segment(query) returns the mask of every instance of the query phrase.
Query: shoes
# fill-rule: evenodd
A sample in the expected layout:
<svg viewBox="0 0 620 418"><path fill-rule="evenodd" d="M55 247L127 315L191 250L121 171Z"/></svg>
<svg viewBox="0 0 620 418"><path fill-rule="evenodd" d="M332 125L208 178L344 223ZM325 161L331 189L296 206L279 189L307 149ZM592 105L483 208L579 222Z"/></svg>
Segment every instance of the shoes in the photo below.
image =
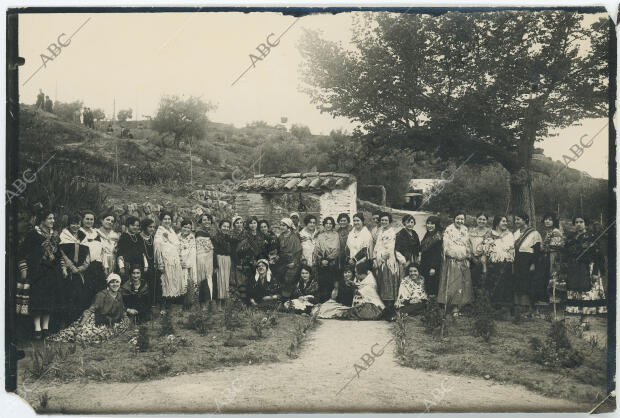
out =
<svg viewBox="0 0 620 418"><path fill-rule="evenodd" d="M34 331L34 339L38 341L42 340L42 331Z"/></svg>

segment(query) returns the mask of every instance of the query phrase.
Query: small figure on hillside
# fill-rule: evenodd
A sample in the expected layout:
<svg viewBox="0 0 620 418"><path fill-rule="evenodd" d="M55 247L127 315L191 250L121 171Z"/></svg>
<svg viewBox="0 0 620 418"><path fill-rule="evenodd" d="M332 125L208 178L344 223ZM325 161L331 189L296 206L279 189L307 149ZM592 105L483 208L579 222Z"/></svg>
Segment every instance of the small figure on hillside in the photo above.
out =
<svg viewBox="0 0 620 418"><path fill-rule="evenodd" d="M39 93L37 95L36 105L36 109L40 109L44 110L45 102L45 96L41 89L39 89Z"/></svg>
<svg viewBox="0 0 620 418"><path fill-rule="evenodd" d="M49 97L50 96L45 96L45 101L44 110L51 113L52 111L53 113L53 103Z"/></svg>

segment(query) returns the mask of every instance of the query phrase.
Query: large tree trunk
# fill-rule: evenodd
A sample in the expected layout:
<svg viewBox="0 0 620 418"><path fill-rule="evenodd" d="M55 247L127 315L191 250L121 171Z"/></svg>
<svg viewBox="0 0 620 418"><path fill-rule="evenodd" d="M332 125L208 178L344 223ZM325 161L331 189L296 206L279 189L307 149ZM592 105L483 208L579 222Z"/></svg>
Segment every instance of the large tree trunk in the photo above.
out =
<svg viewBox="0 0 620 418"><path fill-rule="evenodd" d="M525 168L510 174L511 202L512 214L523 212L529 216L531 226L534 226L536 222L534 200L532 189L531 172Z"/></svg>

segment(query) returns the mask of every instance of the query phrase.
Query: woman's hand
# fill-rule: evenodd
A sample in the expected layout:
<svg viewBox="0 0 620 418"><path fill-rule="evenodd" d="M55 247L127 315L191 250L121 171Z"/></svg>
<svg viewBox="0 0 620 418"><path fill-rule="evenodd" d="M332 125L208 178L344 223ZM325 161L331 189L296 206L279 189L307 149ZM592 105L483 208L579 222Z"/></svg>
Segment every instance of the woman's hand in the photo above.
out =
<svg viewBox="0 0 620 418"><path fill-rule="evenodd" d="M429 268L429 276L434 276L436 272L435 269L431 268L430 270Z"/></svg>
<svg viewBox="0 0 620 418"><path fill-rule="evenodd" d="M327 259L323 259L321 263L322 263L323 266L327 266L329 265L329 261Z"/></svg>
<svg viewBox="0 0 620 418"><path fill-rule="evenodd" d="M129 308L128 307L127 312L130 315L137 315L138 313L139 312L135 309Z"/></svg>
<svg viewBox="0 0 620 418"><path fill-rule="evenodd" d="M66 278L68 277L68 272L66 268L63 268L62 271L63 277Z"/></svg>
<svg viewBox="0 0 620 418"><path fill-rule="evenodd" d="M253 306L257 306L257 304L255 300L254 299L250 299L250 304Z"/></svg>

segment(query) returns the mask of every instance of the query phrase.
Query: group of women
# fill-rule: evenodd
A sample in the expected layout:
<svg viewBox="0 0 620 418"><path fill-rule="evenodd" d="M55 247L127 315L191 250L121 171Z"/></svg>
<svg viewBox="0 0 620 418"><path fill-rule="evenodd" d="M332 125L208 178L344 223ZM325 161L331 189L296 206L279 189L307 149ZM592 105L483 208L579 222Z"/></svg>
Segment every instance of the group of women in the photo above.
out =
<svg viewBox="0 0 620 418"><path fill-rule="evenodd" d="M438 217L432 216L425 221L426 232L421 240L415 230L416 219L410 215L402 217L402 228L394 226L391 213L373 213L373 225L367 228L363 214L340 214L337 218L325 217L319 226L315 215L306 215L302 229L297 212L281 220L277 235L266 220L234 218L217 223L211 215L203 214L195 223L184 219L175 229L171 212L160 212L158 225L151 219L126 218L123 233L114 232L115 216L104 213L95 229L95 213L86 210L80 217L70 216L67 227L57 234L54 215L50 210L39 213L34 228L28 232L20 248L20 275L16 296L18 313L32 315L36 340L48 335L52 313L62 328L72 324L57 338L84 339L84 326L97 338L105 338L106 333L120 331L127 316L148 321L152 306L184 301L193 296L203 306L213 302L220 311L226 299L234 297L249 305L285 308L299 313L317 309L321 317L365 319L392 318L397 309L412 314L419 313L430 296L446 306L458 317L460 307L473 302L475 289L485 289L495 306L526 307L549 300L549 288L553 297L559 297L565 286L567 311L573 313L604 313L604 259L595 236L587 230L584 217L573 218L574 233L566 239L554 215L545 215L542 234L530 226L527 214L514 216L515 231L509 231L507 216L495 216L489 228L486 214L478 214L474 228L465 227L465 213L456 214L451 224L443 231Z"/></svg>

